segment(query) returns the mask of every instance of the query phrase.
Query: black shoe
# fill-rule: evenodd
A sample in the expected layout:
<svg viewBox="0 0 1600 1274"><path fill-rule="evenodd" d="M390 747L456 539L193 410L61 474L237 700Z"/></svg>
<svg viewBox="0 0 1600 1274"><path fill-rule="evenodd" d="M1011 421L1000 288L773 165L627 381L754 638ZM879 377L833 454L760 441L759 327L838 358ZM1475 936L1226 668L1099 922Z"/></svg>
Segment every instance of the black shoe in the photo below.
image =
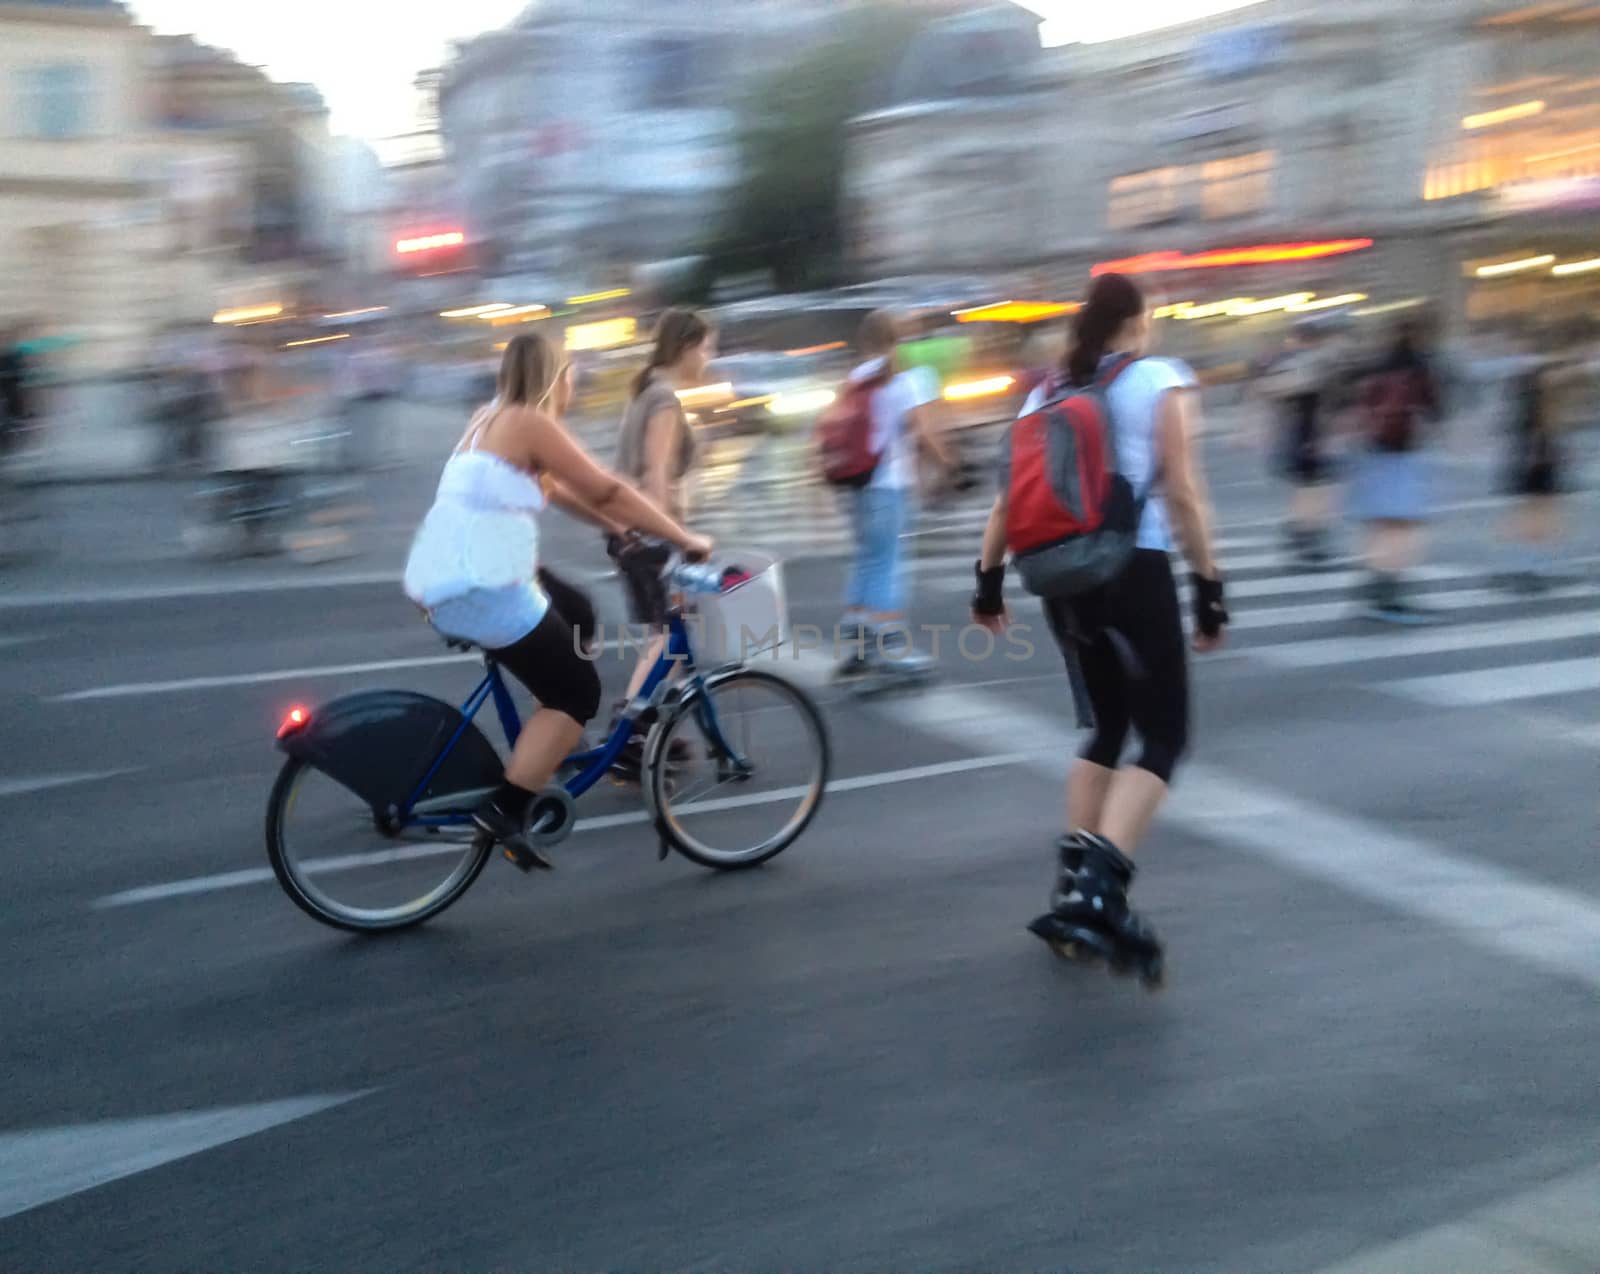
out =
<svg viewBox="0 0 1600 1274"><path fill-rule="evenodd" d="M627 742L612 765L613 773L636 781L642 776L647 735L636 732ZM686 739L674 736L667 745L665 760L667 765L685 765L693 759L693 749Z"/></svg>
<svg viewBox="0 0 1600 1274"><path fill-rule="evenodd" d="M1034 920L1027 928L1062 957L1071 961L1107 965L1116 973L1135 973L1149 990L1164 984L1164 950L1152 928L1127 905L1126 890L1133 876L1133 864L1103 838L1082 831L1059 841L1060 873L1052 899L1052 910Z"/></svg>
<svg viewBox="0 0 1600 1274"><path fill-rule="evenodd" d="M512 814L503 809L492 794L482 801L474 812L472 818L473 825L494 843L500 845L506 859L524 873L534 869L551 870L554 864L526 839L526 814Z"/></svg>
<svg viewBox="0 0 1600 1274"><path fill-rule="evenodd" d="M1109 841L1093 833L1079 832L1058 844L1062 868L1051 901L1051 913L1063 927L1078 928L1105 936L1120 948L1142 954L1160 952L1160 944L1152 928L1129 907L1126 894L1135 873L1134 865Z"/></svg>

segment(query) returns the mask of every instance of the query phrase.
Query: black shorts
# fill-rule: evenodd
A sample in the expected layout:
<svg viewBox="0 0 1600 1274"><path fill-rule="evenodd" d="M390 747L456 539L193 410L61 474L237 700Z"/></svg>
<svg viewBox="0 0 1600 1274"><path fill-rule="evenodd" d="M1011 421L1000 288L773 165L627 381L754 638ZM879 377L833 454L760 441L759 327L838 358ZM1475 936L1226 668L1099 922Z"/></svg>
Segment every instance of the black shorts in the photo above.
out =
<svg viewBox="0 0 1600 1274"><path fill-rule="evenodd" d="M1283 475L1298 486L1315 486L1329 481L1332 476L1332 467L1328 458L1318 416L1318 406L1315 399L1311 403L1297 402L1287 423L1283 460Z"/></svg>
<svg viewBox="0 0 1600 1274"><path fill-rule="evenodd" d="M562 713L583 724L595 717L601 701L601 680L590 648L596 631L595 611L585 595L579 590L541 568L538 579L552 603L537 627L515 643L487 652L526 687L541 706Z"/></svg>
<svg viewBox="0 0 1600 1274"><path fill-rule="evenodd" d="M1045 602L1046 615L1068 667L1081 727L1092 725L1094 732L1081 752L1085 759L1111 769L1117 765L1131 726L1141 737L1142 751L1137 764L1168 782L1178 759L1188 746L1189 704L1186 639L1169 556L1160 550L1137 549L1123 573L1106 586L1078 599Z"/></svg>
<svg viewBox="0 0 1600 1274"><path fill-rule="evenodd" d="M1520 496L1542 496L1559 494L1560 490L1556 464L1552 462L1541 462L1521 466L1514 471L1507 485L1509 494Z"/></svg>
<svg viewBox="0 0 1600 1274"><path fill-rule="evenodd" d="M661 570L671 553L671 546L659 541L640 541L640 548L624 553L618 537L609 537L607 547L623 583L629 622L635 625L662 628L667 625L670 606L668 589Z"/></svg>

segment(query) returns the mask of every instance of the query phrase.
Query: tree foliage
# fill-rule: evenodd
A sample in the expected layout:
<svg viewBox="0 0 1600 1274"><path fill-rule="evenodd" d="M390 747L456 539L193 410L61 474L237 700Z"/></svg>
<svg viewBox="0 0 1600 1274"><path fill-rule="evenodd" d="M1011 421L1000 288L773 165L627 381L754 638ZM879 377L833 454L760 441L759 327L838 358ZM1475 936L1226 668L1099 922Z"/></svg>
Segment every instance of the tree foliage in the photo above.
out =
<svg viewBox="0 0 1600 1274"><path fill-rule="evenodd" d="M710 246L701 283L707 289L718 277L768 271L781 291L829 285L842 273L846 236L844 185L851 119L883 101L908 44L927 19L921 10L900 0L879 0L849 10L824 42L806 51L791 65L755 86L744 104L738 135L741 180L726 216Z"/></svg>

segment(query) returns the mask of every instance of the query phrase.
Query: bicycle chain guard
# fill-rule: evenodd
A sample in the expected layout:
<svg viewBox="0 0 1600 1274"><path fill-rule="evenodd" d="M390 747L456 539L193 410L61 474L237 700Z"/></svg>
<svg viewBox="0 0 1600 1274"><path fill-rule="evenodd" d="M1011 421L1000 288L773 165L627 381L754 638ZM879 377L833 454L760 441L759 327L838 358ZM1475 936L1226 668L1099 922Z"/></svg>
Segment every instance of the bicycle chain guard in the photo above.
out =
<svg viewBox="0 0 1600 1274"><path fill-rule="evenodd" d="M541 790L528 805L526 838L530 844L541 849L552 847L567 839L576 823L576 806L573 798L564 788L553 786Z"/></svg>

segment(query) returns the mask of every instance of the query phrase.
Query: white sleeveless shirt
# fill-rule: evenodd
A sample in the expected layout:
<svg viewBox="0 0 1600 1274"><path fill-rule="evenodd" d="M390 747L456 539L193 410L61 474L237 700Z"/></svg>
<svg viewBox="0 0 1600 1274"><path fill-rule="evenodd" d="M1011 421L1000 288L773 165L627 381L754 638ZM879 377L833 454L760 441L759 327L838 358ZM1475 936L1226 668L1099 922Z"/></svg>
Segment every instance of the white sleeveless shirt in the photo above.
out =
<svg viewBox="0 0 1600 1274"><path fill-rule="evenodd" d="M446 461L432 505L413 540L404 575L404 592L428 613L429 621L442 633L492 650L513 644L534 630L548 611L549 600L536 581L539 536L537 518L546 502L537 479L499 456L477 448L493 406L480 412L463 445Z"/></svg>

